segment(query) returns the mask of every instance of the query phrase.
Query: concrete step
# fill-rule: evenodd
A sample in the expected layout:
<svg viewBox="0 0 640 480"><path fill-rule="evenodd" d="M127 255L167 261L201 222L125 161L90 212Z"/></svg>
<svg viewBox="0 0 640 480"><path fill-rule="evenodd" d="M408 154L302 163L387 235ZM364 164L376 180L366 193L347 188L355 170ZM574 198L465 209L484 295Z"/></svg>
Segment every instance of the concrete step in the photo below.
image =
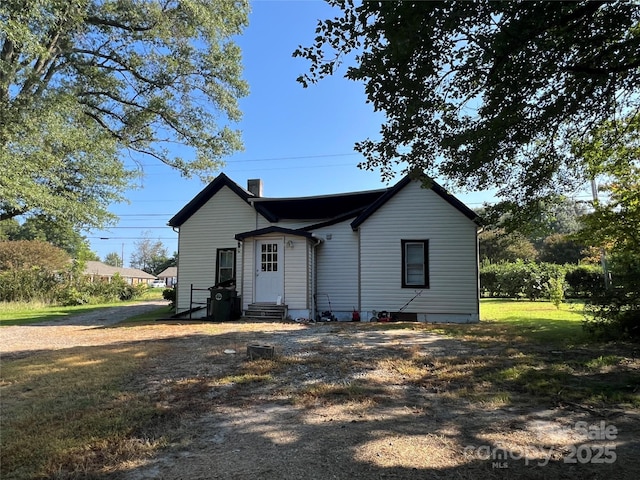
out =
<svg viewBox="0 0 640 480"><path fill-rule="evenodd" d="M270 320L281 321L285 319L287 312L287 305L265 304L250 304L244 313L244 316L248 318L264 320Z"/></svg>

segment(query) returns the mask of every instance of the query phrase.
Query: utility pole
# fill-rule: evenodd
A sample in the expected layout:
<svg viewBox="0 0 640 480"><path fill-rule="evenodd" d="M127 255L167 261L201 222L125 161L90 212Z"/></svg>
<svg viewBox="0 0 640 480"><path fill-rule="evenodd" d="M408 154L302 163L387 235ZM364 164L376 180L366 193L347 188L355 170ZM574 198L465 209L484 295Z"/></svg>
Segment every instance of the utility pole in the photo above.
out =
<svg viewBox="0 0 640 480"><path fill-rule="evenodd" d="M121 267L124 268L124 242L122 243L121 258Z"/></svg>
<svg viewBox="0 0 640 480"><path fill-rule="evenodd" d="M610 282L608 269L606 259L606 252L603 246L600 249L600 259L603 271L605 288L606 290L610 290ZM594 177L591 180L591 184L592 194L594 205L598 202L598 190L594 175Z"/></svg>

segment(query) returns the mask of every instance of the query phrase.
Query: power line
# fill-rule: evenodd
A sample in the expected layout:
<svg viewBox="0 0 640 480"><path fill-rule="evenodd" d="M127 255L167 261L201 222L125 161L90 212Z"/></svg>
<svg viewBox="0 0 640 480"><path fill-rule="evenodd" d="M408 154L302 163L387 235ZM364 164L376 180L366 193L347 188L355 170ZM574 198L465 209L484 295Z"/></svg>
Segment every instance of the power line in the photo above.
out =
<svg viewBox="0 0 640 480"><path fill-rule="evenodd" d="M340 157L361 155L360 153L354 152L350 152L348 153L327 154L311 155L290 156L250 159L238 159L225 161L226 165L238 164L254 162L279 161L321 158L333 158ZM133 165L124 165L128 168L151 167L155 167L159 166L173 168L161 162L156 162L154 163L137 163Z"/></svg>
<svg viewBox="0 0 640 480"><path fill-rule="evenodd" d="M258 162L269 161L292 160L301 159L322 158L341 157L348 156L361 155L356 152L351 152L349 153L331 154L311 155L301 156L281 157L277 157L257 159L243 159L231 160L225 163L229 164L238 163Z"/></svg>
<svg viewBox="0 0 640 480"><path fill-rule="evenodd" d="M263 168L265 167L242 168L240 169L233 168L233 172L247 172L258 171L283 170L308 169L331 168L335 167L356 166L352 163L341 163L339 164L308 165L305 165L276 167ZM163 176L167 174L163 173L148 173L144 172L144 177L150 177ZM221 170L227 167L233 167L241 164L230 165L228 164L221 167Z"/></svg>
<svg viewBox="0 0 640 480"><path fill-rule="evenodd" d="M174 215L174 213L165 213L159 214L161 213L153 214L142 213L140 214L121 214L117 216L122 217L152 217L167 216Z"/></svg>
<svg viewBox="0 0 640 480"><path fill-rule="evenodd" d="M109 241L110 240L145 240L149 237L115 237L109 236L110 237L93 236L87 236L88 239L101 240ZM155 237L150 240L177 240L177 237Z"/></svg>

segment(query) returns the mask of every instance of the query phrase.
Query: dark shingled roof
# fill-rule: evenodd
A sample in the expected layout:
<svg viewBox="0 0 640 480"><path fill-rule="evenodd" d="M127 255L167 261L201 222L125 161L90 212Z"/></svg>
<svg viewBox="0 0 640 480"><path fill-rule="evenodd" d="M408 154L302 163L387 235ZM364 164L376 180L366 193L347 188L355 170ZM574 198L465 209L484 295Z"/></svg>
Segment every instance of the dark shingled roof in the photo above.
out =
<svg viewBox="0 0 640 480"><path fill-rule="evenodd" d="M240 233L235 235L235 240L244 240L244 239L271 233L280 233L307 238L312 238L312 234L308 232L301 230L297 230L275 226L271 226L247 232Z"/></svg>
<svg viewBox="0 0 640 480"><path fill-rule="evenodd" d="M260 198L254 199L255 209L266 217L269 221L276 222L283 219L310 220L329 219L341 216L352 212L354 216L364 210L388 190L380 190L321 196L294 198L286 198L276 199Z"/></svg>
<svg viewBox="0 0 640 480"><path fill-rule="evenodd" d="M222 187L227 186L246 202L255 204L255 209L269 221L275 223L283 219L304 220L317 220L322 222L301 230L309 230L354 217L351 226L354 230L412 180L422 180L428 187L472 221L479 223L479 216L428 176L411 174L406 176L393 187L379 190L297 198L271 198L257 197L242 188L223 173L221 173L169 221L169 226L179 227L214 196Z"/></svg>

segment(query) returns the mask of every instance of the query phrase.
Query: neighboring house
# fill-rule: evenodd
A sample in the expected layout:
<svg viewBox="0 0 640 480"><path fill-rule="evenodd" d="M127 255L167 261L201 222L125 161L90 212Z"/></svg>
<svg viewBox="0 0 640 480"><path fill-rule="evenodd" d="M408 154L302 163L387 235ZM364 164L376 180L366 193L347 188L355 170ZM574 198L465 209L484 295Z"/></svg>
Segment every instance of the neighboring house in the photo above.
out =
<svg viewBox="0 0 640 480"><path fill-rule="evenodd" d="M177 313L187 311L195 305L206 303L207 288L228 280L234 281L245 312L263 304L284 304L291 318L316 318L327 310L340 320L349 320L356 309L363 320L369 320L381 311L401 313L401 319L434 322L477 322L479 318L479 298L477 236L480 220L475 213L426 176L409 175L392 187L380 190L298 198L262 198L262 180L248 180L248 190L243 189L224 174L220 174L169 221L169 225L179 229Z"/></svg>
<svg viewBox="0 0 640 480"><path fill-rule="evenodd" d="M158 279L163 280L168 288L174 287L177 283L177 267L169 267L167 268L157 275Z"/></svg>
<svg viewBox="0 0 640 480"><path fill-rule="evenodd" d="M87 261L84 272L93 281L111 281L111 279L114 275L118 274L128 283L132 285L141 284L145 284L149 285L156 277L141 270L132 268L123 268L110 266L98 261Z"/></svg>

